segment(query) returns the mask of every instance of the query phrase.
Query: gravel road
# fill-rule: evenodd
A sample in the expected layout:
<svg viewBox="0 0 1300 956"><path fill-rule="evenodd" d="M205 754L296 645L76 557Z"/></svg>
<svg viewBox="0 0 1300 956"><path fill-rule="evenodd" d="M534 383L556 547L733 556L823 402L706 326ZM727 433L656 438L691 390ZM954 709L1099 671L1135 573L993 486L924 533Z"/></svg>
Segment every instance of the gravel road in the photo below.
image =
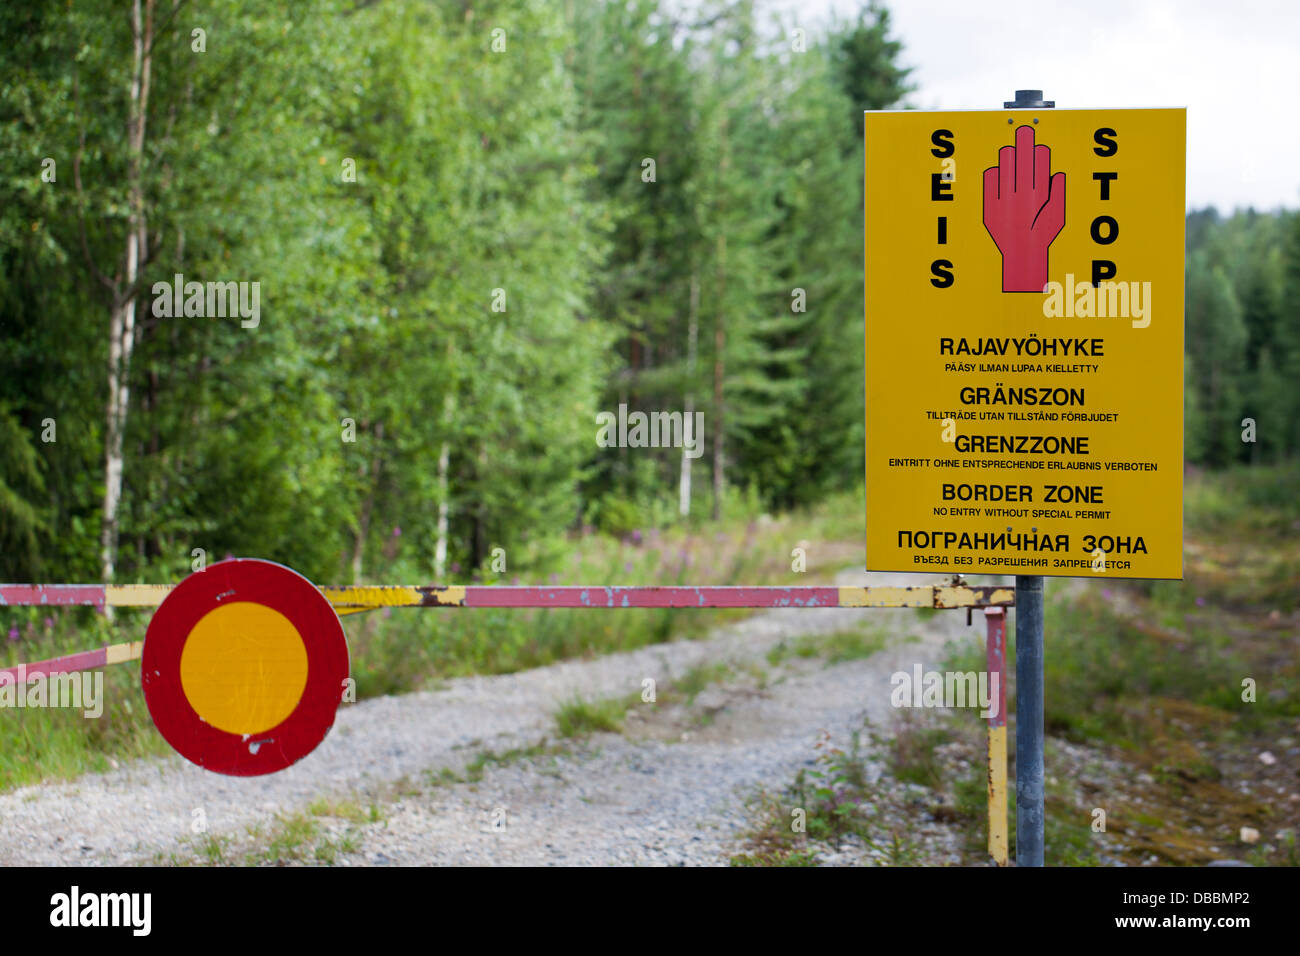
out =
<svg viewBox="0 0 1300 956"><path fill-rule="evenodd" d="M208 773L177 757L139 761L109 773L0 794L0 865L133 864L193 857L195 820L202 819L211 835L248 842L250 826L271 830L277 815L300 812L316 801L379 806L379 821L348 825L352 838L333 861L340 864L601 864L714 865L726 863L747 824L744 799L759 786L779 788L810 762L823 729L840 743L865 720L886 728L892 719L889 677L895 670L938 666L947 639L983 640L982 615L969 630L961 611L941 612L924 621L914 610L786 609L762 613L715 631L705 640L675 642L508 675L454 679L433 691L363 701L341 709L334 730L316 751L293 767L265 778L239 779ZM730 663L731 677L705 689L692 704L632 704L624 734L603 733L511 761L488 764L475 782L430 782L449 771L459 774L477 756L556 743L554 712L563 701L639 695L646 677L665 688L695 666ZM827 665L819 660L791 659L774 670L764 656L783 640L862 627L864 615L891 638L885 649L868 658ZM856 572L840 574L838 584L915 584L915 576ZM935 832L932 850L945 859L944 834Z"/></svg>

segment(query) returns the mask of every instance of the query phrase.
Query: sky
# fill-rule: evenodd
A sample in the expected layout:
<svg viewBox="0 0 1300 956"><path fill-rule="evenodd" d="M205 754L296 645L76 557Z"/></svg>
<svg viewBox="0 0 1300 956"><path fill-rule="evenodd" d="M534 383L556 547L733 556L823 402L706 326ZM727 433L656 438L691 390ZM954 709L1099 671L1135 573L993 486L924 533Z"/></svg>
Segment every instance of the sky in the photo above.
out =
<svg viewBox="0 0 1300 956"><path fill-rule="evenodd" d="M1187 107L1187 208L1215 205L1223 212L1249 205L1261 210L1300 208L1300 0L885 0L895 38L903 41L902 65L914 68L910 78L917 88L907 102L917 109L998 109L1019 88L1040 88L1060 108L1135 107ZM792 25L824 25L830 17L853 18L862 4L855 0L759 0L758 8L778 12Z"/></svg>

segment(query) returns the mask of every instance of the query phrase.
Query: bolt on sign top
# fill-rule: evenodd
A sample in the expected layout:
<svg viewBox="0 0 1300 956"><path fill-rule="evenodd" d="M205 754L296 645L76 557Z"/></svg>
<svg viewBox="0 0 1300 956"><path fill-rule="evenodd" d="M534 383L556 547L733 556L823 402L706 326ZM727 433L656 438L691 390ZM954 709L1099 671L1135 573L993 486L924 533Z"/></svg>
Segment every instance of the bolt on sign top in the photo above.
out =
<svg viewBox="0 0 1300 956"><path fill-rule="evenodd" d="M865 133L866 438L867 566L868 570L1180 579L1182 575L1183 365L1186 110L1182 109L867 112Z"/></svg>

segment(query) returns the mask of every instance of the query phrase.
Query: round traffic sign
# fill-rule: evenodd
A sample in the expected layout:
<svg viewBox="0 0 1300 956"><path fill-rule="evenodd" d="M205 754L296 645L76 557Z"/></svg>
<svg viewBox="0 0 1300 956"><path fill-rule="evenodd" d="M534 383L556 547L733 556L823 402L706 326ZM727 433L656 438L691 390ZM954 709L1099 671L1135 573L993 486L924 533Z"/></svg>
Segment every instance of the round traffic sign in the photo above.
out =
<svg viewBox="0 0 1300 956"><path fill-rule="evenodd" d="M258 559L233 559L219 562L187 577L168 594L149 623L142 655L142 685L150 714L165 740L184 757L207 769L234 776L253 776L279 771L310 753L330 731L349 671L347 642L336 612L316 587L302 575L282 565Z"/></svg>

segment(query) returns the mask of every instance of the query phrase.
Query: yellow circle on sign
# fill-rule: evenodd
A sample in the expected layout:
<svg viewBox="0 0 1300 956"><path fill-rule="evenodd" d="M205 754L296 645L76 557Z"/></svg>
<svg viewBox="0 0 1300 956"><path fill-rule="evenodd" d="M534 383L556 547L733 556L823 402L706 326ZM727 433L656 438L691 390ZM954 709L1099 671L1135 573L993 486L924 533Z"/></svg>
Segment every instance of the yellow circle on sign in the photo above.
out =
<svg viewBox="0 0 1300 956"><path fill-rule="evenodd" d="M250 602L237 602L214 609L202 617L189 633L180 658L180 675L183 692L196 713L209 724L228 733L243 735L259 734L278 725L295 710L306 686L309 660L301 635L288 618L270 607Z"/></svg>

